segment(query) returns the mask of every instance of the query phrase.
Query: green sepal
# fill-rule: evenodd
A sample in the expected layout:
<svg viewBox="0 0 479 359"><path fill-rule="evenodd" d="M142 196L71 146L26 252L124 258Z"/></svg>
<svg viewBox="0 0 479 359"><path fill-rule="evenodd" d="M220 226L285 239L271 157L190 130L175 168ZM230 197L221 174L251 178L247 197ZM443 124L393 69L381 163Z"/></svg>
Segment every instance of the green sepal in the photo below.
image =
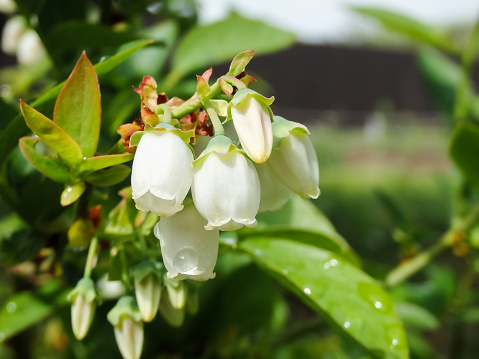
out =
<svg viewBox="0 0 479 359"><path fill-rule="evenodd" d="M133 278L137 281L143 280L147 275L151 274L156 275L161 285L163 276L165 272L164 265L159 262L153 262L149 260L146 260L141 262L132 269L130 273Z"/></svg>
<svg viewBox="0 0 479 359"><path fill-rule="evenodd" d="M210 140L206 148L200 155L192 164L195 166L201 163L205 160L207 156L213 152L219 155L225 155L231 151L238 151L243 152L236 147L233 142L230 138L223 135L219 135Z"/></svg>
<svg viewBox="0 0 479 359"><path fill-rule="evenodd" d="M218 115L218 116L225 117L227 116L228 110L228 102L224 100L215 99L211 99L210 102L211 105Z"/></svg>
<svg viewBox="0 0 479 359"><path fill-rule="evenodd" d="M86 188L86 186L84 182L77 182L79 183L71 184L66 184L63 192L62 192L60 201L62 206L66 206L74 202L82 195Z"/></svg>
<svg viewBox="0 0 479 359"><path fill-rule="evenodd" d="M133 134L130 139L130 147L138 146L141 138L145 133L150 132L154 132L158 133L165 132L171 132L179 136L185 143L185 144L189 145L190 139L195 137L194 130L190 130L185 132L178 128L177 128L170 124L165 123L161 123L154 127L147 124L145 127L145 131L138 131Z"/></svg>
<svg viewBox="0 0 479 359"><path fill-rule="evenodd" d="M123 317L131 317L134 321L139 322L142 320L141 314L139 311L135 298L131 296L124 296L119 299L117 303L110 311L107 315L107 320L114 326L118 326Z"/></svg>
<svg viewBox="0 0 479 359"><path fill-rule="evenodd" d="M224 123L225 123L232 119L231 111L231 107L237 105L248 97L253 96L257 101L266 105L270 114L270 117L273 117L273 113L269 107L274 101L274 96L268 98L260 94L255 91L247 88L237 91L233 98L229 104L228 108L227 117Z"/></svg>
<svg viewBox="0 0 479 359"><path fill-rule="evenodd" d="M90 278L84 278L80 279L75 288L69 293L67 298L70 302L74 301L77 295L82 295L84 300L87 302L91 302L96 301L96 303L100 303L100 299L96 292L95 287L94 281Z"/></svg>
<svg viewBox="0 0 479 359"><path fill-rule="evenodd" d="M273 148L277 149L280 147L282 140L290 135L290 133L295 133L310 134L310 133L306 126L302 125L302 124L287 120L282 117L278 116L274 116L272 125L273 135Z"/></svg>

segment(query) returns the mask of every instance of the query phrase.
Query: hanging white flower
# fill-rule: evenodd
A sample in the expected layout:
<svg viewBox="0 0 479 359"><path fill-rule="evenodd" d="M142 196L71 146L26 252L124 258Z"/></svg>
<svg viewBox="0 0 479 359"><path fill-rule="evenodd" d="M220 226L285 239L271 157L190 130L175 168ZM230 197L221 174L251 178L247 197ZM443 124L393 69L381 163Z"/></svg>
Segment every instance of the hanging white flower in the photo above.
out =
<svg viewBox="0 0 479 359"><path fill-rule="evenodd" d="M276 176L292 191L304 198L316 198L320 195L319 184L319 167L316 153L309 137L309 132L305 126L294 122L288 121L281 117L275 115L273 124L274 142L274 148L268 163Z"/></svg>
<svg viewBox="0 0 479 359"><path fill-rule="evenodd" d="M205 227L208 230L214 229L225 230L235 230L244 226L253 227L257 225L256 216L259 207L260 195L260 185L257 173L252 163L245 157L244 153L236 148L232 143L230 139L224 136L218 136L211 140L206 149L194 163L194 177L192 185L192 194L194 202L198 211L208 222Z"/></svg>
<svg viewBox="0 0 479 359"><path fill-rule="evenodd" d="M204 228L207 222L198 212L193 204L187 204L183 210L173 216L161 219L159 223L155 226L154 232L156 236L160 241L163 261L168 272L167 278L179 280L188 278L195 280L204 281L215 277L214 269L217 259L219 240L219 230L213 230L208 231ZM172 291L168 281L168 292L170 296ZM175 305L178 301L171 298ZM184 304L184 299L182 303L181 308Z"/></svg>
<svg viewBox="0 0 479 359"><path fill-rule="evenodd" d="M259 208L259 212L270 211L275 211L281 209L285 203L290 199L291 192L278 178L273 172L268 162L260 164L254 164L257 171L260 182L261 196Z"/></svg>
<svg viewBox="0 0 479 359"><path fill-rule="evenodd" d="M273 98L267 99L254 91L249 89L243 89L236 93L229 105L228 112L228 117L233 119L234 126L244 150L251 159L257 163L262 163L267 161L271 154L273 142L272 125L271 126L272 113L269 106L273 101Z"/></svg>
<svg viewBox="0 0 479 359"><path fill-rule="evenodd" d="M141 135L133 163L131 179L132 193L137 209L147 212L150 211L159 216L166 217L173 215L183 208L182 203L190 187L193 176L192 162L194 158L191 149L187 144L189 140L193 135L193 131L185 132L166 124L161 124L153 129L148 124L145 128L146 133L134 133L129 146L135 146Z"/></svg>

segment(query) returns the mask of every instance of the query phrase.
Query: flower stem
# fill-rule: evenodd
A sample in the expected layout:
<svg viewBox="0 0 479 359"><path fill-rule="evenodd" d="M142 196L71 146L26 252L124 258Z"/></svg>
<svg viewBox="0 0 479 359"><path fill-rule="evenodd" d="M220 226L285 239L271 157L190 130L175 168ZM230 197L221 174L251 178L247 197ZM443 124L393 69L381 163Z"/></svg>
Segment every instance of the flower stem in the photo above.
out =
<svg viewBox="0 0 479 359"><path fill-rule="evenodd" d="M470 211L468 216L465 219L453 221L450 229L442 236L438 242L428 249L392 270L386 277L385 282L386 286L391 287L395 286L419 271L427 265L431 260L445 249L451 247L456 241L464 236L464 232L470 228L476 222L479 217L479 203Z"/></svg>
<svg viewBox="0 0 479 359"><path fill-rule="evenodd" d="M170 124L172 123L172 119L171 110L170 106L167 104L161 104L160 106L163 110L163 117L161 122L163 123Z"/></svg>
<svg viewBox="0 0 479 359"><path fill-rule="evenodd" d="M214 130L215 137L216 136L223 135L224 137L225 133L225 132L221 122L209 99L203 99L201 102L209 117L212 123Z"/></svg>
<svg viewBox="0 0 479 359"><path fill-rule="evenodd" d="M84 277L89 278L90 278L92 269L93 269L95 260L98 250L98 239L95 235L90 243L87 259L84 271Z"/></svg>
<svg viewBox="0 0 479 359"><path fill-rule="evenodd" d="M202 106L201 99L196 95L195 95L181 105L171 110L171 114L173 118L180 119L188 114L193 112ZM210 92L203 98L208 100L213 98L217 96L221 93L221 88L218 82L212 85Z"/></svg>

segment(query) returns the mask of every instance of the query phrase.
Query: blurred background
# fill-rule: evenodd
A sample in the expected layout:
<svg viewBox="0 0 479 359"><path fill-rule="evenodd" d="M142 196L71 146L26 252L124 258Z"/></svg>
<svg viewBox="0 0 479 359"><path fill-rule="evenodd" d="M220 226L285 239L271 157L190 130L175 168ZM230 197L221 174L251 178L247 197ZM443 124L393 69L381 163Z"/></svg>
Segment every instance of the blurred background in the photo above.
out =
<svg viewBox="0 0 479 359"><path fill-rule="evenodd" d="M297 0L288 3L271 0L170 0L161 1L97 0L22 0L14 1L0 0L0 27L2 31L0 62L0 130L4 130L18 111L18 99L32 100L66 78L84 49L94 64L108 58L125 44L142 39L154 39L156 44L141 50L100 80L103 110L101 148L106 149L117 140L116 128L138 116L139 97L130 89L140 83L143 75L152 75L168 96L185 96L195 91L196 77L213 65L213 77L226 73L232 56L245 49L254 49L256 54L246 71L259 80L250 87L276 100L272 107L275 114L308 125L319 158L321 196L314 201L363 260L364 270L378 280L401 261L430 246L449 226L457 174L450 161L448 151L460 54L479 15L479 2L474 0L439 1L363 0ZM224 255L217 265L228 275L231 266L240 268L226 281L220 274L205 296L222 303L218 309L203 303L206 311L179 330L163 324L148 334L144 358L189 358L201 351L204 358L264 357L269 358L335 358L368 357L358 345L330 330L302 303L270 282L256 267ZM474 358L479 348L477 338L479 307L471 306L458 327L457 307L462 295L454 285L464 253L445 254L413 279L390 290L406 327L412 358ZM0 345L0 358L119 358L109 323L99 320L84 344L74 340L69 327L69 309L66 305L40 325L36 325ZM23 273L49 253L37 254L43 244L28 248L21 247L11 235L16 224L0 222L0 305L14 292L39 284ZM54 218L60 205L37 195L35 200L46 204L42 213L26 213L21 217L36 223ZM245 299L241 307L229 312L225 303L243 288L253 288L257 296ZM19 161L9 178L24 178L29 169L17 150L12 151L11 161ZM304 323L268 342L268 330L304 319ZM194 331L217 316L225 320L219 327L209 326L198 341ZM2 216L10 219L10 207L4 200L0 205ZM477 63L472 74L472 83L479 81ZM33 342L33 351L24 347L26 341ZM19 182L18 186L26 193L27 184ZM106 316L108 305L96 316ZM45 115L54 107L45 105ZM155 341L164 349L156 350Z"/></svg>

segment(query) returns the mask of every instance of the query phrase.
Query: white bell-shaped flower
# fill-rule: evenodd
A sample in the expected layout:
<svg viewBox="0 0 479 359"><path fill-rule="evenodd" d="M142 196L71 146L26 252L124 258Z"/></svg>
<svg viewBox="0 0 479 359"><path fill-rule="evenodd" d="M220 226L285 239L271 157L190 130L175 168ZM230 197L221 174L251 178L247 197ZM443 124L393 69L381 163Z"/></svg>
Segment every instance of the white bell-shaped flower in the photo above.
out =
<svg viewBox="0 0 479 359"><path fill-rule="evenodd" d="M255 92L249 89L245 89L237 92L230 104L230 113L233 120L234 126L242 145L243 149L252 160L257 163L262 163L267 161L271 154L273 143L273 137L271 121L272 115L268 105L272 102L272 99L267 99Z"/></svg>
<svg viewBox="0 0 479 359"><path fill-rule="evenodd" d="M318 198L320 193L319 186L319 167L316 153L309 137L309 133L305 126L286 120L275 115L273 129L275 136L275 146L268 162L275 175L292 191L304 198Z"/></svg>
<svg viewBox="0 0 479 359"><path fill-rule="evenodd" d="M209 145L205 151L194 163L194 177L192 185L192 194L194 202L198 211L208 222L205 228L210 230L215 228L221 230L235 230L244 226L253 227L257 225L256 216L259 207L260 197L260 185L257 173L252 162L247 159L244 154L233 145L229 139L224 136L217 136L210 143L215 142L211 146ZM229 144L225 143L218 145L218 142L229 140Z"/></svg>
<svg viewBox="0 0 479 359"><path fill-rule="evenodd" d="M168 271L167 276L171 279L179 280L188 278L195 280L204 281L215 277L214 269L217 258L219 242L219 230L214 230L208 231L204 228L207 222L198 212L193 204L187 204L183 210L173 216L167 218L163 218L155 227L154 232L160 242L164 265ZM171 296L171 288L167 286L169 295Z"/></svg>
<svg viewBox="0 0 479 359"><path fill-rule="evenodd" d="M133 163L131 179L133 198L136 204L136 208L146 212L150 211L161 217L168 217L180 211L183 207L182 203L190 187L193 176L192 162L194 158L190 148L180 136L173 131L152 129L142 136L137 149Z"/></svg>
<svg viewBox="0 0 479 359"><path fill-rule="evenodd" d="M259 212L270 211L275 211L281 209L285 203L290 199L291 192L278 178L273 172L268 162L260 164L254 164L257 171L260 182L261 196L259 208Z"/></svg>

